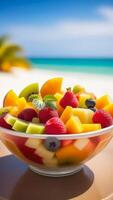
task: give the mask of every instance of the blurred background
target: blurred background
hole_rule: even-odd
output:
[[[72,0],[10,0],[4,1],[0,0],[0,71],[11,71],[13,66],[25,68],[33,68],[60,71],[80,72],[84,73],[103,74],[113,75],[113,0],[86,0],[88,1],[80,0],[78,1]]]

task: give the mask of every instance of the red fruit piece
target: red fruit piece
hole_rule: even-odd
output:
[[[26,121],[30,121],[31,122],[33,118],[37,118],[38,116],[37,112],[33,109],[31,108],[27,108],[23,110],[18,114],[18,118],[19,118]]]
[[[64,123],[59,119],[61,118],[55,117],[54,117],[50,119],[46,122],[45,129],[45,133],[50,134],[66,134],[66,131],[67,133]]]
[[[94,114],[93,118],[93,122],[96,123],[100,123],[102,127],[103,128],[108,127],[112,125],[113,125],[113,119],[111,115],[107,112],[103,110],[97,110]]]
[[[67,91],[64,95],[62,99],[60,100],[60,104],[64,109],[66,106],[70,106],[74,108],[78,107],[78,101],[76,95],[70,91]]]
[[[46,123],[46,120],[47,122],[50,118],[54,117],[58,117],[58,112],[57,111],[52,109],[48,107],[47,107],[43,108],[43,109],[39,111],[39,119],[41,123]]]
[[[43,163],[42,158],[38,155],[35,154],[35,149],[31,148],[26,146],[25,144],[27,140],[27,138],[15,136],[10,136],[10,139],[14,141],[16,145],[22,154],[28,159],[39,164],[42,164]]]
[[[0,126],[4,128],[11,129],[12,129],[12,126],[7,123],[4,119],[4,116],[6,115],[2,115],[1,117],[0,115]]]
[[[61,147],[64,147],[69,145],[73,143],[75,140],[61,140]]]

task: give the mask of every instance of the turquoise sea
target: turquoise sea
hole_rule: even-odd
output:
[[[41,69],[57,70],[57,71],[61,70],[62,71],[78,72],[89,73],[112,75],[113,77],[113,58],[30,58],[30,62],[31,61],[34,68]]]

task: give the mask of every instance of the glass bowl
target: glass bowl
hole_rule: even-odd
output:
[[[0,138],[7,148],[16,156],[21,160],[27,164],[31,170],[37,173],[47,176],[54,176],[52,177],[64,176],[69,175],[75,173],[80,170],[83,166],[83,164],[100,152],[108,144],[111,139],[113,135],[113,124],[112,126],[96,131],[87,133],[75,134],[56,135],[36,134],[29,134],[18,132],[17,132],[0,127]]]

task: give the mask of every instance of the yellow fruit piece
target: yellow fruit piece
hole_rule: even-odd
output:
[[[101,129],[101,124],[82,124],[83,132],[89,132],[99,130]]]
[[[10,114],[16,117],[18,114],[19,113],[18,108],[19,107],[15,106],[10,109]]]
[[[82,131],[82,125],[78,117],[72,116],[71,116],[69,120],[68,120],[66,124],[67,132],[70,133],[74,134],[75,133],[81,133]]]
[[[79,117],[79,118],[82,124],[83,123],[92,123],[92,120],[94,113],[92,110],[83,108],[73,108],[73,115]]]
[[[41,88],[40,92],[42,97],[44,97],[46,95],[54,95],[55,93],[59,93],[61,90],[62,83],[63,79],[59,77],[55,78],[50,79],[44,83],[44,84]]]
[[[4,98],[3,105],[5,107],[11,106],[15,106],[16,104],[16,100],[17,102],[18,96],[16,94],[13,90],[10,90],[6,95]]]
[[[113,116],[113,103],[112,103],[110,104],[109,104],[103,108],[104,110],[110,114],[111,114],[112,118]]]
[[[23,97],[19,98],[18,97],[17,104],[16,102],[18,109],[19,113],[20,112],[26,107],[27,103],[25,98]]]
[[[60,118],[64,123],[65,124],[73,114],[73,108],[69,106],[67,106],[64,110]]]
[[[96,108],[98,109],[102,109],[106,106],[111,103],[113,103],[108,95],[103,95],[105,96],[102,96],[96,100]]]
[[[59,116],[61,115],[64,109],[59,103],[63,96],[63,94],[59,93],[57,93],[54,95],[57,100],[57,104],[56,102],[57,106],[57,109]]]
[[[91,95],[83,93],[84,94],[80,94],[79,99],[79,107],[83,108],[87,108],[86,104],[85,103],[86,100],[91,98]]]
[[[75,163],[79,163],[85,159],[87,158],[88,160],[88,156],[90,156],[94,150],[95,146],[88,138],[83,138],[85,139],[79,139],[72,144],[59,149],[56,153],[56,156],[60,164],[65,164],[70,163],[74,164]]]

